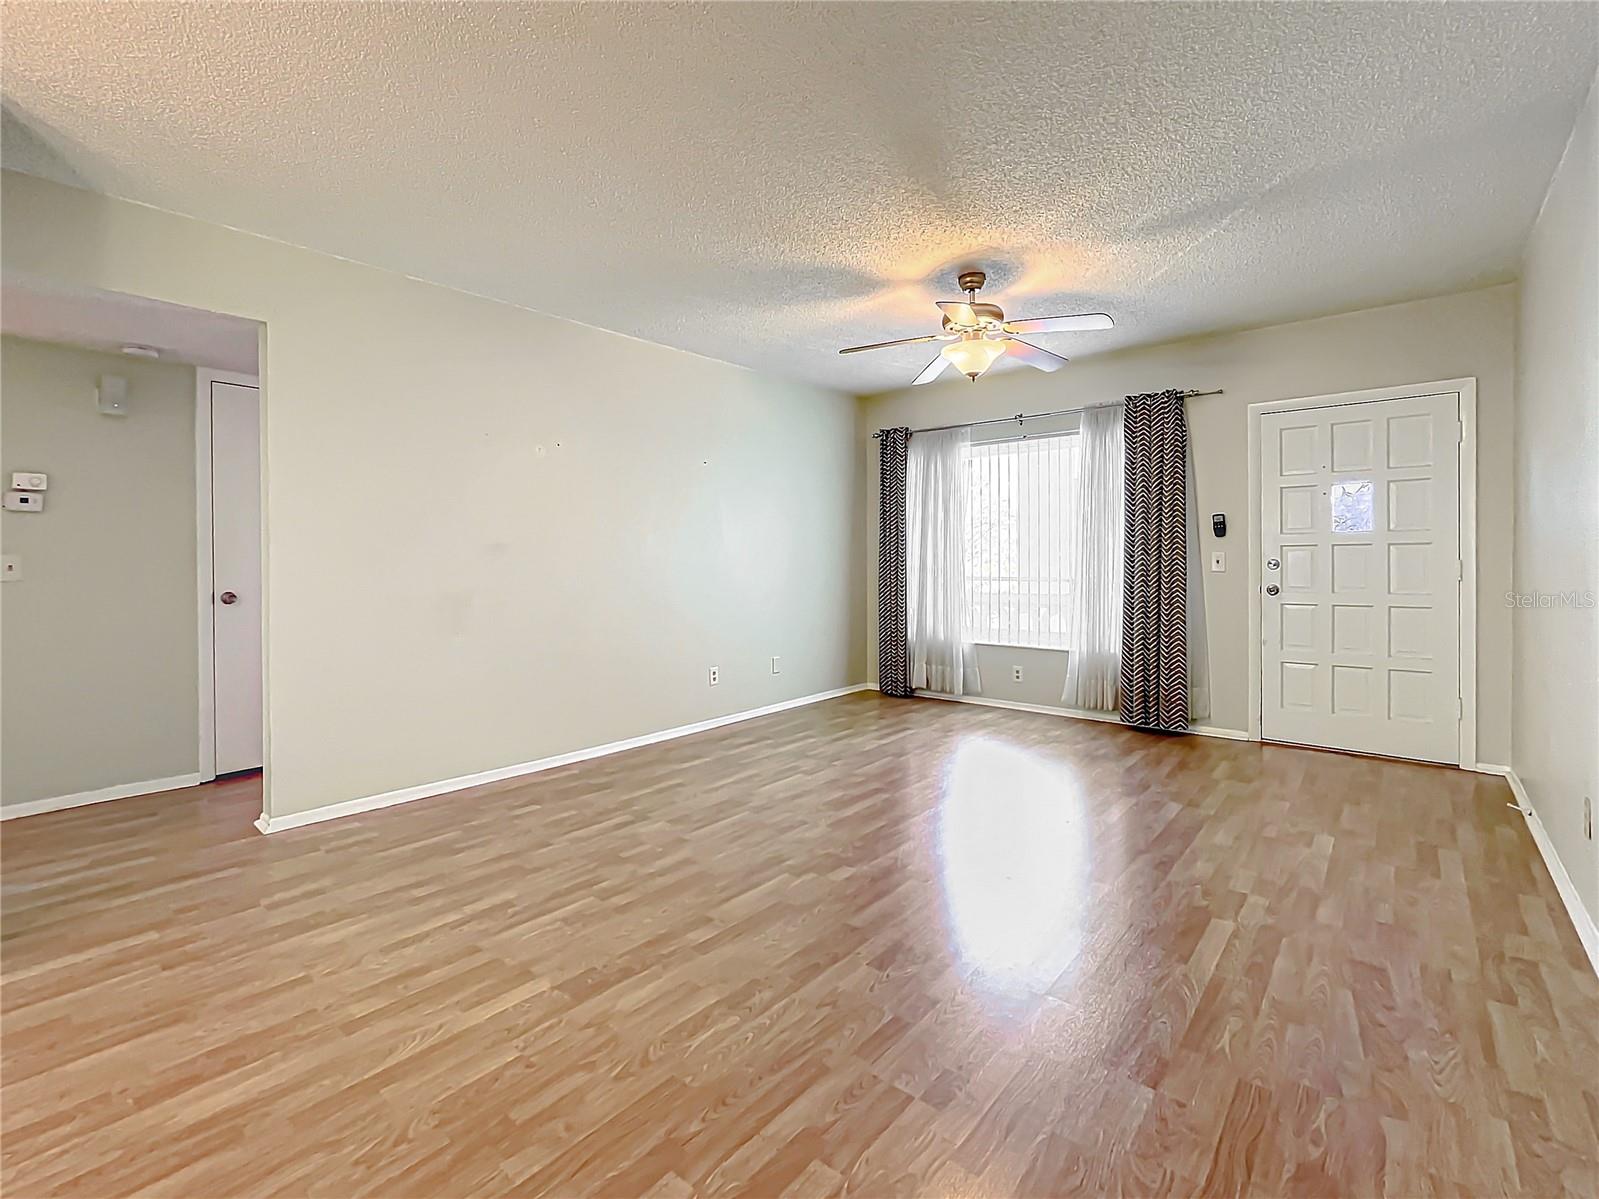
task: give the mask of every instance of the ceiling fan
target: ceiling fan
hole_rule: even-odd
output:
[[[1100,312],[1007,321],[998,305],[977,302],[976,295],[986,282],[985,272],[973,270],[960,273],[957,285],[968,295],[966,301],[939,301],[936,306],[942,311],[942,329],[940,333],[845,348],[838,352],[842,354],[928,342],[946,342],[940,353],[912,382],[912,386],[931,382],[951,363],[974,382],[1000,357],[1007,354],[1041,371],[1056,371],[1069,360],[1020,339],[1017,334],[1102,330],[1114,327],[1111,317]]]

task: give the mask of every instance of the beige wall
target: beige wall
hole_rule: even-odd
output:
[[[1529,244],[1524,262],[1519,317],[1516,450],[1516,543],[1513,591],[1530,596],[1587,593],[1574,605],[1514,608],[1515,722],[1512,764],[1592,919],[1599,918],[1599,850],[1585,829],[1583,801],[1599,798],[1599,612],[1592,605],[1599,588],[1599,147],[1599,90],[1596,86],[1576,127]]]
[[[859,587],[852,399],[180,217],[14,174],[4,175],[4,266],[66,284],[123,292],[263,320],[269,809],[276,816],[507,765],[847,685],[861,678],[861,642],[851,638]],[[706,667],[721,666],[721,686],[707,687]]]
[[[36,470],[50,475],[44,511],[0,515],[0,547],[21,560],[22,576],[0,588],[0,758],[0,804],[8,805],[195,773],[198,768],[194,372],[191,368],[6,337],[0,340],[0,466],[7,485],[14,470]],[[101,374],[119,374],[130,381],[130,415],[110,418],[96,411],[95,390]]]
[[[1204,556],[1219,548],[1227,552],[1226,573],[1204,573],[1212,684],[1210,726],[1239,731],[1248,728],[1248,530],[1251,518],[1247,473],[1247,406],[1252,403],[1470,376],[1477,378],[1479,415],[1478,750],[1479,761],[1505,764],[1510,754],[1510,616],[1502,598],[1510,583],[1513,487],[1511,483],[1515,286],[1504,286],[1313,320],[1081,359],[1055,375],[1020,368],[985,378],[975,385],[961,379],[872,397],[862,403],[856,442],[864,495],[871,496],[872,431],[885,426],[939,424],[1095,403],[1171,387],[1224,390],[1226,394],[1190,400],[1189,412]],[[984,650],[984,695],[1058,706],[1063,655],[1053,651]],[[1220,542],[1209,533],[1209,514],[1227,513],[1230,533]],[[1010,662],[1035,663],[1022,687],[1009,683]],[[862,529],[875,564],[875,513],[866,513]],[[875,593],[868,581],[867,616],[875,614]],[[870,669],[875,679],[875,647],[868,627]],[[1069,352],[1069,337],[1048,343]]]

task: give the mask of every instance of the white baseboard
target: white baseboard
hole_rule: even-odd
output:
[[[0,820],[7,820],[188,787],[197,785],[203,781],[202,776],[198,772],[120,785],[72,794],[0,806]]]
[[[543,771],[691,735],[868,689],[865,684],[855,684],[748,710],[531,761],[324,806],[280,817],[270,817],[265,811],[254,823],[259,832],[270,834]]]
[[[918,690],[914,692],[916,697],[933,699],[1049,715],[1063,718],[1115,724],[1126,727],[1117,715],[1109,712],[1076,709],[1003,700],[980,696],[954,696],[928,691]],[[1246,732],[1210,726],[1192,726],[1186,731],[1193,735],[1235,740],[1252,740]]]
[[[1509,784],[1518,808],[1521,812],[1593,969],[1599,976],[1599,929],[1593,917],[1586,909],[1564,864],[1561,860],[1522,782],[1512,767],[1478,763],[1477,770],[1482,773],[1503,775]]]
[[[1193,725],[1187,730],[1189,734],[1238,741],[1255,741],[1259,739],[1251,737],[1246,731],[1206,725]]]

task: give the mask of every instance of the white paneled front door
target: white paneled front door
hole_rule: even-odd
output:
[[[1260,416],[1260,461],[1262,732],[1265,739],[1439,762],[1458,761],[1459,700],[1459,396],[1449,393],[1265,413]]]

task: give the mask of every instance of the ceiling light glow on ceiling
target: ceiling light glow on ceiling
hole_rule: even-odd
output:
[[[963,374],[974,382],[1005,352],[1005,344],[1000,341],[987,339],[980,336],[971,336],[947,345],[941,351],[942,356],[950,362]]]
[[[158,348],[144,345],[130,344],[124,344],[119,348],[124,355],[147,359],[158,359],[161,352]]]

